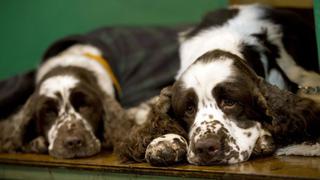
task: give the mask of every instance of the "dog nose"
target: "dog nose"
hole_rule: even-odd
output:
[[[71,137],[67,137],[64,142],[64,146],[67,148],[71,149],[78,148],[82,146],[83,146],[84,143],[82,138],[75,136],[69,136]]]
[[[195,144],[195,150],[197,154],[202,155],[215,155],[219,150],[221,145],[218,138],[212,137],[207,137],[209,138],[199,139]]]

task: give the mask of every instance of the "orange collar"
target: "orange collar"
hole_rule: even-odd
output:
[[[108,61],[101,56],[100,55],[96,55],[89,53],[85,53],[84,55],[93,60],[94,60],[100,64],[106,71],[109,75],[115,87],[119,94],[121,94],[122,91],[119,82],[116,77],[112,70],[111,66],[109,65]]]

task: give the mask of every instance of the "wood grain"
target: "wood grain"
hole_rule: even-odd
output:
[[[145,163],[121,164],[113,154],[107,152],[88,158],[68,160],[62,159],[56,159],[47,155],[23,154],[0,154],[0,163],[5,164],[9,164],[29,166],[48,167],[52,168],[59,167],[78,169],[94,170],[121,173],[128,173],[150,175],[167,176],[190,177],[212,178],[233,179],[231,178],[244,179],[283,179],[287,178],[294,179],[320,179],[320,157],[299,157],[295,156],[287,157],[269,157],[252,160],[241,164],[224,166],[194,166],[186,164],[183,164],[172,167],[154,167]]]

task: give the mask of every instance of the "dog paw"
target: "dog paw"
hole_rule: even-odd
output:
[[[315,143],[306,142],[299,144],[295,144],[287,146],[277,149],[276,153],[274,153],[278,156],[299,155],[297,156],[320,156],[320,143]]]
[[[164,166],[174,164],[178,162],[180,162],[185,159],[186,154],[187,150],[187,142],[182,136],[175,134],[167,134],[156,138],[148,145],[145,153],[145,157],[146,161],[152,165],[159,166]]]
[[[273,153],[274,153],[275,149],[275,145],[271,136],[267,135],[265,135],[260,137],[259,137],[257,141],[256,145],[253,150],[252,155],[253,156],[260,156],[269,155]]]
[[[45,138],[42,136],[40,136],[34,139],[25,146],[23,147],[23,151],[25,152],[32,153],[36,153],[43,154],[48,152],[48,148]]]

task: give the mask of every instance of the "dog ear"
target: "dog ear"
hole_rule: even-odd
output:
[[[159,96],[155,100],[155,104],[151,106],[151,110],[149,114],[148,121],[154,125],[151,126],[156,127],[158,127],[157,133],[161,134],[161,135],[169,133],[175,133],[180,135],[187,139],[187,135],[185,131],[174,115],[172,107],[172,86],[169,86],[162,89]]]
[[[0,125],[0,129],[2,129],[0,136],[0,152],[5,152],[24,151],[24,146],[37,137],[38,133],[36,126],[35,117],[35,110],[34,112],[35,104],[35,95],[31,95],[24,105],[15,113],[8,117],[7,119],[1,120]]]
[[[288,91],[279,89],[279,88],[266,82],[266,81],[261,78],[260,77],[258,85],[261,93],[265,100],[260,101],[261,104],[266,104],[267,109],[266,114],[272,115],[272,119],[270,123],[265,124],[265,126],[269,132],[271,132],[278,144],[283,145],[289,144],[296,143],[307,140],[311,140],[319,137],[320,133],[318,129],[320,126],[320,105],[313,101],[309,99],[298,96]]]
[[[254,101],[253,108],[249,108],[253,110],[254,110],[253,114],[255,114],[256,118],[263,122],[264,123],[271,123],[273,118],[273,115],[271,110],[269,106],[266,98],[263,94],[259,88],[255,88],[253,93],[254,97]]]
[[[167,86],[161,90],[160,95],[155,100],[155,106],[154,110],[159,113],[163,113],[168,114],[171,110],[172,106],[171,104],[172,90],[172,86]]]
[[[132,127],[134,122],[129,119],[126,113],[126,110],[122,108],[120,104],[117,101],[117,100],[112,97],[108,95],[104,94],[103,103],[102,102],[104,112],[103,115],[103,128],[102,147],[105,148],[111,148],[114,144],[118,143],[119,139],[123,136],[128,133],[128,129]]]

